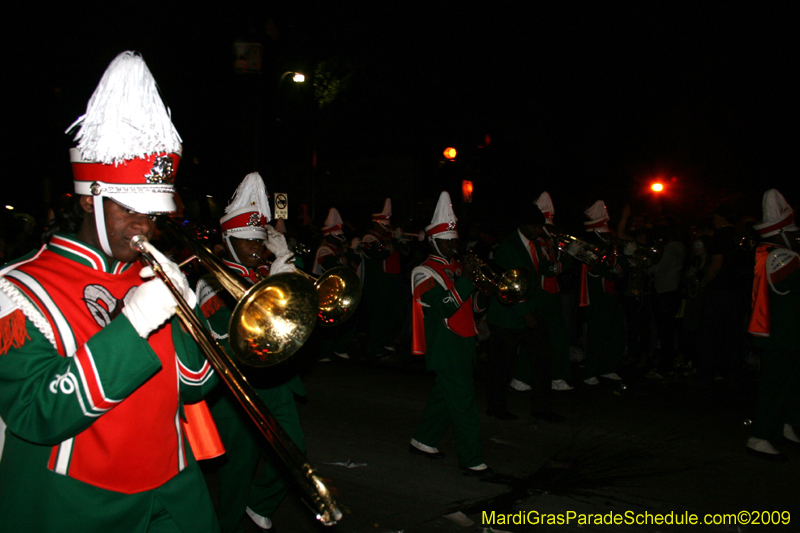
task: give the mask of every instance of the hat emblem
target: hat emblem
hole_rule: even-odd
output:
[[[174,175],[173,160],[167,155],[161,156],[155,158],[154,164],[149,174],[144,176],[148,184],[174,183]]]
[[[253,226],[257,227],[261,225],[260,223],[261,219],[260,213],[256,212],[252,212],[254,213],[251,213],[249,219],[247,223],[247,226]]]

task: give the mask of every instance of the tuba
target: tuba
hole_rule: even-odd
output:
[[[280,274],[261,281],[248,288],[233,274],[206,248],[176,230],[174,224],[167,226],[190,247],[197,257],[238,302],[232,315],[229,331],[230,346],[239,360],[252,366],[269,366],[287,359],[305,342],[313,329],[317,304],[317,297],[312,284],[305,277],[292,274]],[[318,519],[325,525],[335,524],[343,516],[329,490],[300,450],[273,416],[234,362],[218,345],[207,328],[199,320],[152,254],[152,245],[142,235],[131,238],[131,247],[140,252],[152,267],[155,274],[167,286],[177,303],[176,315],[184,328],[195,340],[221,379],[288,469],[308,499]]]
[[[494,294],[502,303],[510,305],[521,301],[529,290],[531,277],[531,271],[525,267],[520,267],[506,271],[501,275],[496,274],[493,270],[472,251],[467,251],[465,258],[471,257],[479,264],[475,270],[465,270],[464,274],[480,291]]]

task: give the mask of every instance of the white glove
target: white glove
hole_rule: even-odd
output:
[[[289,252],[279,256],[271,263],[269,274],[270,276],[283,273],[295,273],[297,269],[295,265],[289,261],[293,258],[293,254]]]
[[[636,251],[637,247],[638,247],[636,242],[634,241],[629,241],[626,245],[623,254],[627,256],[633,256]]]
[[[285,236],[276,230],[271,225],[267,224],[265,227],[268,237],[264,244],[277,258],[285,254],[292,254],[288,247]]]
[[[350,242],[350,243],[349,247],[353,250],[357,250],[359,247],[361,243],[361,239],[357,237],[354,237]]]
[[[196,305],[197,299],[195,294],[191,289],[186,277],[177,264],[170,260],[154,247],[148,243],[147,248],[148,250],[158,262],[173,284],[177,288],[188,305],[192,310]],[[147,266],[141,269],[140,274],[142,278],[149,278],[154,276],[153,270],[151,266]]]
[[[158,328],[174,315],[176,306],[175,301],[164,283],[158,279],[154,279],[139,286],[126,298],[122,312],[128,319],[141,338],[147,339],[150,333]]]
[[[408,240],[402,228],[398,227],[399,228],[395,228],[392,234],[392,237],[400,242],[404,244],[408,242]]]

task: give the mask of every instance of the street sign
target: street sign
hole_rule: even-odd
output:
[[[280,218],[284,219],[288,219],[288,193],[275,193],[274,219],[278,219]]]

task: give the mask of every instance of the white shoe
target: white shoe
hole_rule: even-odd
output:
[[[391,352],[395,352],[396,350],[395,346],[384,346],[384,349],[387,351]]]
[[[780,452],[774,448],[774,447],[768,440],[750,437],[747,443],[747,448],[751,449],[757,452],[766,454],[775,455],[780,455]]]
[[[575,389],[562,379],[560,380],[552,380],[551,385],[551,389],[559,391],[567,391]]]
[[[256,525],[265,530],[271,529],[272,523],[270,518],[261,516],[256,513],[251,509],[247,506],[246,512]]]
[[[440,452],[438,448],[429,446],[422,443],[413,438],[410,441],[411,446],[419,450],[428,454],[439,454]]]
[[[621,377],[617,374],[613,372],[601,375],[601,377],[616,381],[621,381]]]
[[[345,353],[339,353],[334,351],[333,354],[342,359],[350,359],[349,354]]]
[[[331,362],[331,359],[327,357],[324,357],[317,360],[320,362],[324,362],[326,363]]]
[[[597,377],[591,377],[582,381],[588,385],[598,385],[599,383],[599,379],[598,381]]]
[[[512,379],[509,385],[512,389],[522,392],[524,392],[532,390],[531,386],[521,381],[514,379]]]
[[[795,432],[792,425],[788,424],[784,424],[783,436],[788,440],[796,443],[800,443],[800,439]]]

